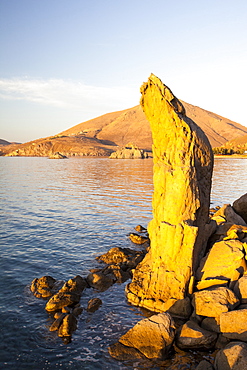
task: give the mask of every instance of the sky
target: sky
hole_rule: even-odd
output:
[[[247,0],[241,0],[90,0],[0,0],[0,138],[13,142],[24,142],[56,134],[77,124],[110,112],[126,109],[139,104],[140,96],[140,87],[152,72],[167,85],[179,99],[200,107],[247,126],[246,103],[247,69]]]

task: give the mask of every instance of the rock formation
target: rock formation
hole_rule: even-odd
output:
[[[151,127],[153,139],[154,174],[153,218],[148,227],[149,236],[151,241],[151,246],[150,250],[144,259],[138,266],[134,273],[133,280],[126,288],[127,299],[133,304],[158,312],[162,312],[173,306],[176,301],[185,299],[193,284],[193,278],[199,261],[204,255],[205,250],[210,227],[208,223],[212,171],[213,167],[213,155],[208,139],[200,128],[190,119],[185,114],[185,110],[182,104],[164,84],[156,76],[151,75],[148,81],[141,88],[142,97],[141,104]]]
[[[148,153],[132,144],[131,145],[127,145],[124,147],[120,149],[115,152],[111,153],[110,157],[108,158],[113,159],[143,159],[148,158]]]

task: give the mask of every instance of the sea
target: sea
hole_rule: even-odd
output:
[[[174,357],[162,363],[140,360],[119,361],[110,357],[108,347],[114,343],[136,323],[145,317],[146,312],[129,304],[126,300],[124,291],[126,283],[114,285],[103,293],[92,289],[85,289],[81,298],[81,305],[84,309],[78,320],[78,327],[73,335],[71,343],[65,345],[55,332],[48,331],[53,320],[45,310],[45,300],[34,297],[30,290],[30,285],[33,279],[48,275],[58,280],[65,281],[77,275],[85,277],[89,274],[90,269],[103,267],[95,258],[113,247],[127,247],[139,250],[143,247],[132,244],[128,236],[138,224],[146,227],[152,218],[152,195],[153,191],[152,170],[152,159],[138,160],[111,160],[107,158],[73,158],[61,160],[54,160],[42,157],[0,157],[0,360],[0,369],[84,369],[88,370],[101,369],[189,369],[196,364],[193,353],[186,354],[186,360],[176,366]],[[211,202],[211,207],[229,204],[247,192],[247,159],[229,158],[215,158]],[[95,313],[88,313],[86,309],[89,299],[99,297],[102,301],[102,305]]]

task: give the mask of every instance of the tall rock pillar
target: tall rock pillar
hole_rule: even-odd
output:
[[[134,273],[132,282],[126,286],[127,299],[133,304],[158,312],[164,311],[171,307],[177,300],[184,299],[187,295],[193,280],[193,276],[199,261],[204,254],[206,246],[207,238],[205,231],[209,216],[209,211],[213,158],[212,149],[206,136],[200,128],[190,119],[186,116],[184,106],[173,94],[170,89],[166,86],[152,73],[149,79],[141,88],[142,97],[141,104],[151,126],[153,141],[153,160],[154,164],[153,177],[154,186],[153,201],[153,219],[149,224],[148,229],[151,242],[150,249],[143,261],[138,265]]]

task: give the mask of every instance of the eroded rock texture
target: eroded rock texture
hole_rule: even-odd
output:
[[[207,138],[201,129],[190,119],[185,114],[185,109],[181,103],[165,85],[156,76],[151,75],[148,81],[141,88],[142,97],[141,104],[151,126],[153,141],[154,178],[153,211],[153,219],[150,223],[148,229],[151,242],[151,249],[135,271],[132,282],[126,288],[127,298],[132,304],[142,306],[157,312],[162,312],[172,306],[177,300],[185,298],[193,281],[193,276],[200,259],[204,255],[208,234],[207,229],[213,162],[213,157],[211,147]]]

